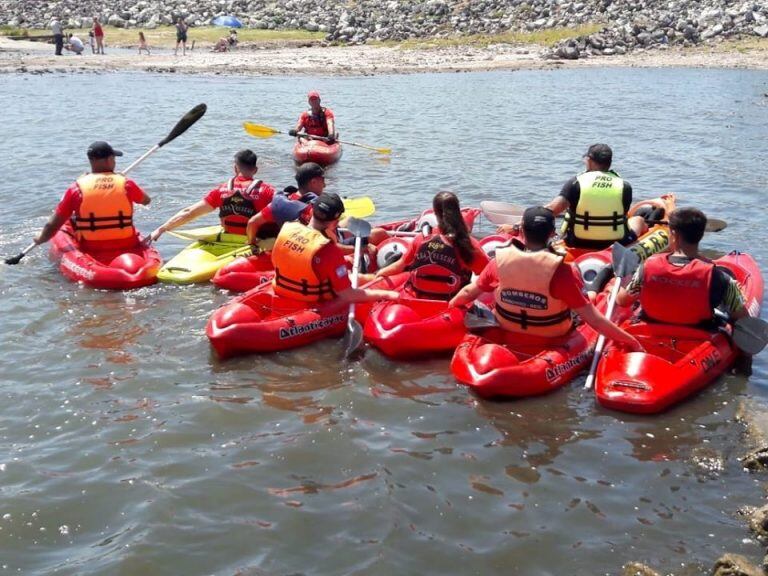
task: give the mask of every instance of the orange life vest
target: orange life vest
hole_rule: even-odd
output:
[[[432,234],[422,242],[415,255],[414,260],[409,266],[411,273],[409,281],[410,286],[418,297],[442,300],[449,300],[464,286],[471,281],[471,271],[462,264],[456,248],[446,242],[440,234]]]
[[[311,302],[330,300],[335,297],[330,280],[319,278],[313,268],[314,257],[320,250],[332,241],[318,231],[297,222],[290,222],[283,225],[277,238],[272,251],[272,260],[275,270],[275,276],[273,280],[273,287],[275,294],[294,299]]]
[[[497,249],[495,257],[499,276],[499,285],[495,292],[496,307],[494,311],[501,326],[508,331],[546,337],[554,337],[566,334],[572,327],[571,311],[564,301],[554,298],[550,292],[550,285],[556,271],[564,258],[546,250],[534,252],[525,252],[519,249],[514,244],[508,247]]]
[[[126,179],[124,175],[113,173],[91,173],[77,178],[77,184],[82,194],[82,201],[78,210],[73,219],[73,226],[79,240],[92,241],[124,240],[136,236],[132,218],[133,214],[133,206],[127,195],[125,185]]]
[[[226,187],[222,192],[222,202],[219,212],[220,222],[226,233],[235,234],[245,234],[248,220],[257,213],[255,201],[251,196],[262,184],[262,180],[255,180],[246,186],[241,182],[236,182],[234,177],[226,183]]]
[[[649,258],[643,265],[643,275],[640,293],[640,303],[644,314],[653,321],[676,324],[695,325],[712,319],[713,311],[710,300],[710,289],[714,268],[714,264],[699,259],[695,259],[682,266],[673,265],[669,260],[669,254],[657,254]]]

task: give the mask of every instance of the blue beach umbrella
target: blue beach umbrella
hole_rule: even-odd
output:
[[[241,28],[243,25],[236,17],[229,15],[226,16],[219,16],[213,19],[211,22],[212,25],[232,28]]]

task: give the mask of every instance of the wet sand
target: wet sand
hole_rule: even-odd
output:
[[[118,70],[202,74],[287,75],[360,75],[431,72],[460,72],[494,70],[524,70],[590,67],[682,67],[768,69],[768,53],[764,50],[738,50],[722,45],[682,49],[639,51],[624,56],[596,57],[577,60],[557,60],[545,58],[546,49],[537,45],[520,45],[498,44],[486,47],[458,46],[441,48],[409,49],[393,46],[331,46],[294,43],[240,46],[235,52],[212,53],[209,46],[199,46],[185,56],[176,56],[168,48],[159,48],[151,56],[135,54],[134,48],[107,48],[107,55],[92,55],[87,47],[83,56],[66,53],[62,56],[53,56],[53,45],[27,41],[15,41],[0,37],[0,72],[27,72],[34,73],[57,72],[108,71]]]

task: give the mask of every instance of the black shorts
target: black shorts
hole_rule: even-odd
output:
[[[177,32],[176,39],[177,37],[177,42],[186,42],[187,40],[187,36],[186,32],[183,33]]]

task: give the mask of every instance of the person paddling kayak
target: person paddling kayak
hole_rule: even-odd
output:
[[[669,215],[670,241],[671,253],[654,254],[639,266],[628,286],[619,291],[617,302],[626,306],[639,297],[642,315],[649,320],[672,324],[695,325],[712,321],[716,307],[727,313],[732,321],[749,315],[744,303],[744,298],[737,282],[732,276],[699,253],[699,244],[704,235],[707,219],[704,213],[695,208],[678,208]]]
[[[523,213],[522,224],[524,245],[518,245],[515,240],[509,247],[497,249],[495,259],[491,261],[475,281],[463,288],[450,302],[449,306],[462,306],[474,301],[483,292],[496,292],[494,314],[500,326],[508,331],[542,337],[560,338],[573,329],[572,311],[576,313],[596,331],[635,350],[643,350],[636,339],[603,316],[588,300],[582,291],[583,285],[577,268],[563,261],[563,256],[550,250],[548,243],[555,233],[555,220],[552,211],[543,207],[530,207]]]
[[[450,300],[462,288],[470,282],[472,273],[480,274],[489,263],[489,259],[477,241],[471,237],[461,212],[459,201],[456,195],[450,192],[445,191],[437,193],[433,199],[433,207],[439,230],[429,234],[416,237],[403,257],[378,271],[369,278],[395,275],[406,270],[411,271],[408,289],[418,297],[427,299]]]
[[[626,245],[634,241],[645,233],[649,228],[642,217],[636,216],[628,219],[627,214],[632,202],[632,185],[611,169],[613,154],[612,150],[607,144],[592,144],[583,157],[587,171],[568,180],[564,185],[559,195],[545,206],[553,211],[555,216],[565,212],[565,242],[567,246],[601,250],[616,242]]]
[[[258,171],[256,154],[252,150],[246,149],[235,153],[233,169],[235,175],[226,182],[210,191],[203,199],[181,210],[151,233],[151,237],[153,241],[158,239],[163,233],[178,227],[218,208],[221,225],[226,233],[245,235],[248,221],[253,216],[265,208],[272,200],[275,190],[273,186],[255,178]]]
[[[321,106],[321,99],[318,91],[309,91],[308,96],[309,110],[302,112],[294,129],[289,130],[289,135],[296,137],[303,132],[309,135],[324,137],[328,143],[334,143],[338,137],[335,126],[335,119],[333,111],[329,108]]]
[[[80,246],[84,251],[103,249],[107,250],[136,247],[139,243],[138,235],[133,223],[133,204],[149,205],[152,199],[133,181],[114,171],[116,166],[116,156],[123,156],[121,151],[113,149],[109,142],[97,141],[88,146],[87,155],[92,171],[78,178],[76,182],[66,190],[54,213],[34,240],[35,244],[42,244],[51,239],[64,223],[71,218],[74,231]]]
[[[338,300],[341,304],[381,300],[396,300],[399,296],[398,292],[387,290],[352,288],[343,252],[336,242],[336,232],[339,220],[344,210],[343,202],[337,194],[323,193],[313,202],[313,213],[308,226],[298,222],[286,223],[281,229],[272,251],[272,261],[275,271],[273,288],[276,295],[309,302],[318,302]]]

